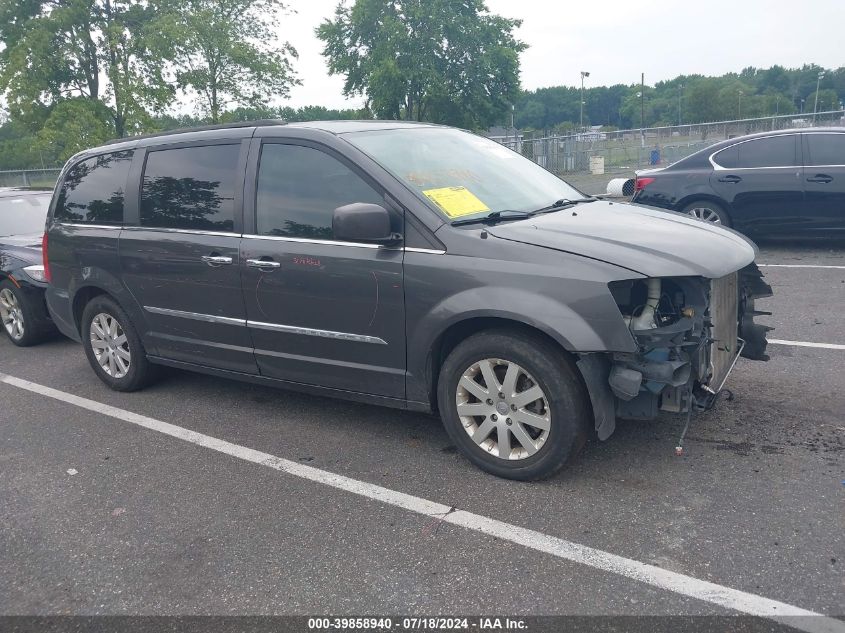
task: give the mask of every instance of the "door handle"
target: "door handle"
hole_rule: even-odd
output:
[[[821,183],[825,184],[829,183],[834,179],[830,176],[825,174],[817,174],[811,178],[807,178],[807,182]]]
[[[735,184],[741,182],[742,179],[740,177],[733,175],[728,175],[718,179],[719,182]]]
[[[233,261],[232,257],[228,256],[212,255],[205,255],[201,257],[202,261],[206,263],[210,266],[231,265]]]
[[[246,262],[247,266],[264,270],[269,271],[277,269],[281,267],[281,263],[267,259],[247,259]]]

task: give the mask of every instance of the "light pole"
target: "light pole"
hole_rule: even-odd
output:
[[[678,125],[680,126],[682,123],[681,105],[682,93],[684,87],[683,83],[679,85],[678,100]]]
[[[511,104],[511,128],[513,132],[514,138],[514,149],[516,149],[517,143],[517,132],[515,126],[515,104]]]
[[[636,93],[636,97],[641,100],[641,123],[640,127],[641,139],[641,144],[644,148],[644,137],[643,120],[642,97],[643,93],[640,91]]]
[[[583,125],[584,103],[584,81],[585,77],[589,77],[590,73],[586,71],[580,71],[581,81],[581,92],[580,115],[580,129],[583,133]]]
[[[813,124],[815,124],[816,119],[816,115],[818,103],[818,99],[820,84],[821,79],[824,77],[824,72],[820,71],[817,76],[817,87],[815,95],[814,107],[813,114]]]
[[[741,120],[741,99],[743,95],[743,91],[742,90],[738,90],[738,120]]]
[[[644,120],[644,72],[641,75],[641,91],[636,95],[640,98],[641,104],[641,145],[644,149],[645,145]]]
[[[801,100],[800,114],[803,114],[804,110],[805,99],[803,97]]]

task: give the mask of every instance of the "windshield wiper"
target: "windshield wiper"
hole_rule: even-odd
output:
[[[494,223],[506,220],[515,220],[528,218],[538,214],[555,211],[580,203],[596,201],[596,198],[590,197],[585,198],[571,199],[560,199],[556,201],[551,205],[530,211],[525,211],[511,210],[493,211],[486,216],[473,218],[460,219],[452,222],[453,226],[466,224],[479,223]]]
[[[479,223],[493,223],[504,220],[515,219],[524,219],[532,216],[534,212],[519,211],[513,210],[503,210],[501,211],[494,211],[485,216],[473,218],[459,219],[452,222],[453,226],[466,224]]]
[[[581,203],[594,201],[597,199],[593,197],[584,197],[586,198],[570,199],[565,199],[567,198],[560,199],[552,203],[551,205],[537,209],[530,213],[534,214],[558,210],[563,208]]]

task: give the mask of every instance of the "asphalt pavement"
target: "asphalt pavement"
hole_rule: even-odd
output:
[[[845,617],[845,350],[835,347],[845,344],[845,243],[763,244],[758,259],[776,295],[757,306],[774,313],[763,320],[776,328],[771,339],[828,344],[820,349],[790,344],[770,345],[770,362],[740,361],[728,385],[734,397],[723,398],[715,410],[694,417],[681,458],[673,452],[684,421],[668,415],[653,423],[622,422],[608,442],[591,444],[571,466],[551,480],[531,484],[501,480],[477,470],[458,454],[437,419],[430,416],[320,398],[173,370],[151,388],[130,395],[111,392],[95,378],[79,346],[61,338],[24,350],[0,339],[0,373],[189,430],[352,480],[533,531],[535,541],[503,538],[247,460],[141,426],[126,420],[0,381],[0,614],[270,614],[377,613],[541,615],[730,615],[734,610],[609,569],[610,565],[578,563],[531,546],[539,538],[582,545],[641,564],[830,616]]]

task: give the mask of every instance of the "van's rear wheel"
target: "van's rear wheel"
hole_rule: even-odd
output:
[[[477,334],[458,344],[443,364],[438,385],[438,402],[444,424],[452,440],[473,463],[492,474],[512,479],[533,480],[548,477],[559,471],[584,445],[591,416],[582,384],[572,363],[561,354],[536,338],[522,333],[496,330]]]
[[[147,360],[145,351],[135,329],[124,310],[111,297],[100,295],[91,300],[84,309],[81,326],[81,335],[87,358],[98,377],[113,390],[126,392],[138,390],[147,385],[153,377],[155,367]]]

